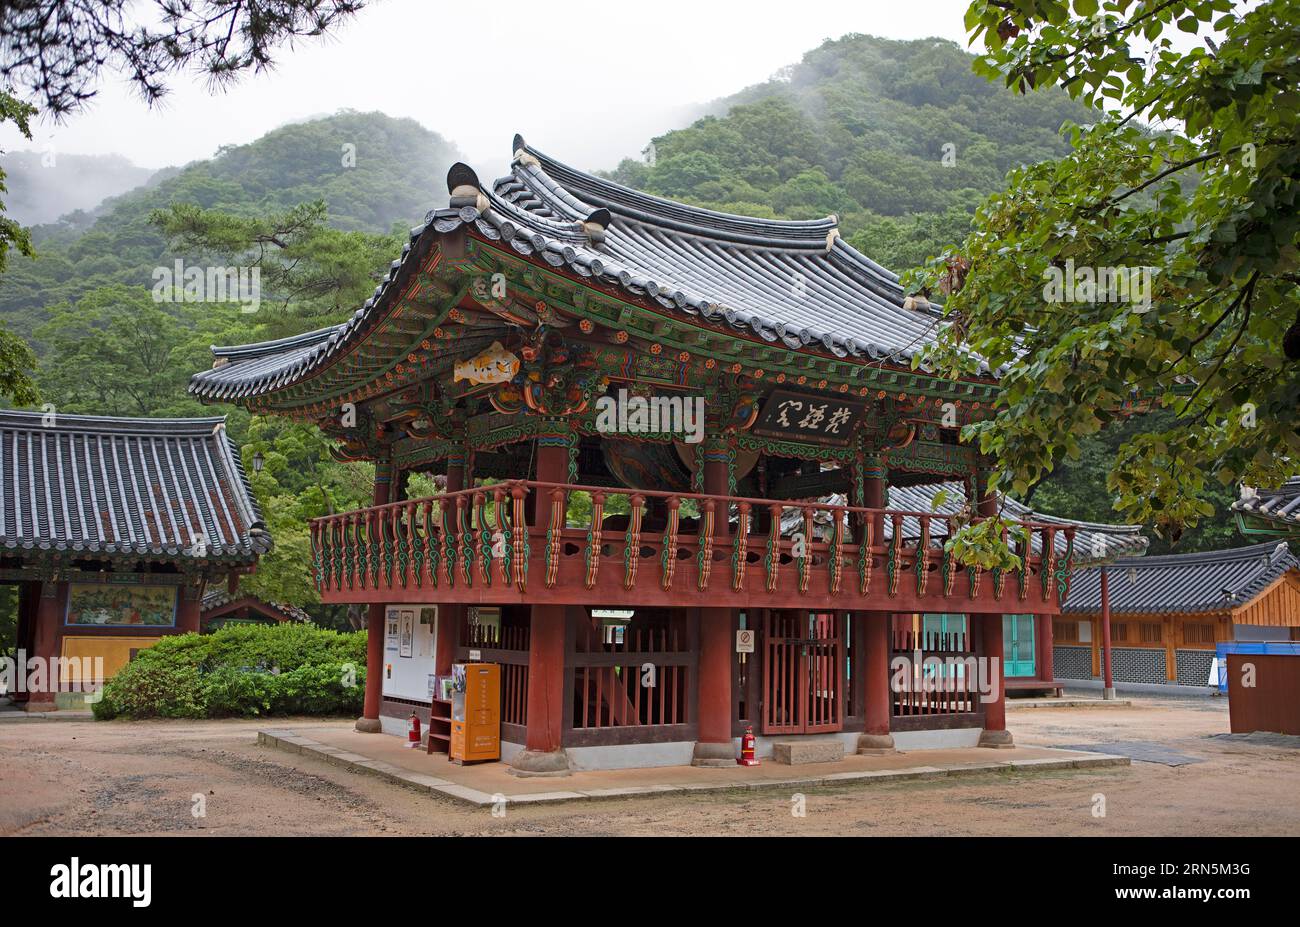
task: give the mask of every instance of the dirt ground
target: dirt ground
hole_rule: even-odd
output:
[[[777,790],[642,798],[508,808],[504,817],[343,770],[312,758],[256,746],[258,728],[295,728],[308,736],[320,719],[262,721],[135,722],[0,721],[0,835],[59,834],[492,835],[1300,835],[1300,810],[1293,799],[1300,788],[1300,751],[1213,738],[1228,729],[1226,703],[1220,699],[1137,699],[1131,708],[1011,709],[1007,723],[1020,744],[1054,746],[1152,740],[1202,762],[1176,767],[1136,761],[1130,766],[1091,771],[1000,772],[955,778],[805,789],[801,817],[796,797]]]

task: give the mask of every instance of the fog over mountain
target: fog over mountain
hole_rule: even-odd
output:
[[[55,150],[9,151],[0,156],[0,167],[7,175],[8,194],[6,200],[6,211],[17,221],[25,225],[48,223],[76,210],[92,210],[107,198],[118,195],[143,184],[155,173],[155,169],[137,166],[119,154],[89,155],[60,153]]]

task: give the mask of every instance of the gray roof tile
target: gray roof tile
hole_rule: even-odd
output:
[[[595,277],[686,316],[695,317],[798,350],[811,349],[843,357],[907,364],[919,347],[934,340],[941,320],[937,310],[906,308],[898,277],[839,239],[836,217],[804,221],[774,220],[728,215],[645,194],[570,168],[517,139],[511,174],[480,190],[481,197],[453,197],[457,205],[431,211],[366,304],[344,324],[288,339],[214,350],[219,366],[193,375],[190,391],[211,400],[238,400],[278,389],[308,376],[340,351],[364,336],[409,260],[419,260],[438,236],[468,225],[482,236],[583,276]],[[603,241],[590,239],[582,224],[603,209],[609,213]],[[451,169],[459,183],[474,177],[471,169],[459,164]]]
[[[1279,488],[1267,490],[1246,490],[1240,499],[1233,503],[1232,510],[1293,527],[1300,527],[1300,476],[1295,476],[1288,480]]]
[[[1191,614],[1219,612],[1246,604],[1288,570],[1300,569],[1300,563],[1284,542],[1271,542],[1236,549],[1118,560],[1108,568],[1110,608],[1113,614],[1153,614],[1177,612]],[[1075,572],[1069,597],[1062,608],[1067,613],[1095,614],[1100,612],[1100,569],[1086,569]]]
[[[271,540],[248,486],[238,452],[224,430],[224,417],[189,419],[136,419],[58,414],[49,425],[42,413],[0,410],[0,552],[47,551],[141,557],[177,561],[231,560],[247,563],[271,548]]]

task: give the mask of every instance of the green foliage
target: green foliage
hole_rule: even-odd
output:
[[[609,176],[626,185],[722,211],[772,218],[809,219],[837,213],[845,238],[885,265],[899,270],[918,265],[967,233],[971,214],[982,196],[998,189],[1008,168],[1065,154],[1069,143],[1057,134],[1063,122],[1088,120],[1090,111],[1059,92],[1023,99],[994,88],[971,72],[972,57],[953,43],[940,40],[894,41],[857,34],[825,42],[780,76],[717,103],[716,114],[654,139],[647,151],[653,163],[625,159]]]
[[[397,234],[381,235],[335,229],[327,225],[327,207],[322,199],[268,215],[248,218],[219,210],[203,209],[192,203],[177,203],[151,212],[149,222],[167,234],[174,250],[214,261],[218,264],[258,270],[260,309],[290,315],[289,319],[273,319],[263,324],[292,333],[338,322],[371,295],[395,253],[399,253],[404,239]]]
[[[0,325],[0,397],[22,405],[36,402],[39,394],[28,372],[35,366],[35,356],[24,341]],[[14,249],[28,257],[33,257],[34,253],[28,231],[15,221],[4,215],[5,205],[0,200],[0,275],[7,270],[10,249]],[[0,125],[12,121],[25,138],[31,139],[30,120],[36,109],[0,89]],[[0,169],[0,194],[7,193],[4,170]]]
[[[180,70],[198,70],[214,85],[228,85],[248,70],[259,72],[271,67],[278,52],[309,37],[320,37],[338,23],[351,18],[363,5],[363,0],[261,0],[253,5],[222,0],[185,0],[181,2],[153,2],[144,13],[122,2],[84,3],[77,0],[47,0],[41,3],[20,2],[0,5],[0,82],[20,86],[39,99],[46,110],[58,118],[80,109],[95,95],[108,72],[121,75],[147,102],[154,103],[167,93],[167,79]]]
[[[168,636],[140,653],[105,685],[101,699],[92,706],[96,718],[193,718],[303,714],[328,715],[359,711],[363,700],[365,675],[365,634],[341,634],[304,624],[258,625],[227,625],[212,634]]]
[[[310,519],[371,504],[373,469],[369,464],[340,464],[329,455],[329,442],[316,427],[277,418],[252,417],[242,452],[247,461],[256,453],[264,454],[263,472],[250,474],[250,480],[275,543],[273,550],[261,557],[257,571],[243,582],[244,589],[272,601],[287,601],[305,607],[320,602],[313,582],[309,528]]]
[[[944,549],[951,554],[956,562],[964,566],[978,566],[987,570],[995,569],[1010,570],[1019,569],[1022,561],[1011,549],[1010,544],[1014,544],[1019,549],[1023,549],[1028,539],[1028,532],[1013,521],[1000,517],[990,517],[977,522],[968,522],[960,526],[945,542]],[[1007,537],[1007,543],[1002,540],[1004,532]]]
[[[1293,471],[1300,449],[1295,413],[1300,404],[1300,367],[1282,351],[1283,338],[1297,339],[1297,244],[1300,239],[1300,112],[1299,3],[1279,0],[1241,9],[1226,0],[1140,4],[1125,0],[1073,4],[991,0],[971,4],[966,24],[990,46],[976,67],[984,74],[1021,91],[1058,85],[1089,106],[1110,101],[1106,115],[1088,126],[1070,126],[1071,151],[1061,158],[1016,169],[977,214],[974,231],[960,248],[937,259],[920,283],[956,292],[947,300],[944,345],[924,359],[955,375],[971,366],[971,349],[994,365],[1008,365],[997,416],[966,431],[996,464],[995,483],[1023,495],[1061,460],[1082,458],[1086,441],[1115,420],[1119,407],[1137,395],[1172,413],[1125,440],[1109,467],[1108,490],[1127,520],[1152,524],[1171,540],[1215,511],[1215,496],[1236,481],[1275,486]],[[1150,298],[1080,298],[1065,302],[1046,284],[1075,268],[1148,269]],[[1176,51],[1171,33],[1213,29],[1221,35],[1185,52]],[[1151,132],[1138,119],[1183,127],[1183,132]]]
[[[171,268],[176,258],[201,262],[204,255],[171,246],[167,232],[150,222],[155,213],[181,203],[202,214],[224,213],[247,221],[285,215],[304,205],[323,201],[331,238],[321,232],[314,241],[340,256],[320,252],[318,267],[355,267],[354,246],[417,224],[438,201],[448,167],[459,156],[452,144],[409,119],[395,119],[379,113],[340,112],[329,117],[283,126],[246,145],[224,147],[212,159],[158,172],[148,185],[106,201],[91,214],[76,212],[55,223],[31,229],[37,259],[11,267],[0,290],[0,315],[17,334],[28,335],[46,320],[46,307],[57,304],[75,305],[84,293],[113,283],[151,288],[156,267]],[[383,269],[395,253],[389,250],[362,271],[368,275]],[[307,326],[300,318],[281,322],[282,328],[300,332]],[[245,331],[254,334],[262,313],[244,319]],[[365,233],[358,238],[342,233]],[[221,311],[238,311],[227,305]]]
[[[17,641],[17,628],[19,593],[19,588],[16,584],[0,585],[0,656],[6,656],[12,654],[16,647]]]
[[[37,378],[44,395],[59,411],[138,416],[174,416],[211,414],[185,392],[189,374],[210,364],[210,345],[226,337],[238,337],[242,327],[230,306],[155,302],[149,290],[115,284],[87,292],[75,305],[66,303],[50,306],[48,320],[35,330],[35,341],[44,355]]]

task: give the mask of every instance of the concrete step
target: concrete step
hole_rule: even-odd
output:
[[[843,741],[837,740],[798,740],[796,741],[778,741],[773,743],[773,758],[776,763],[788,765],[799,765],[815,763],[837,762],[843,759],[845,754]]]

